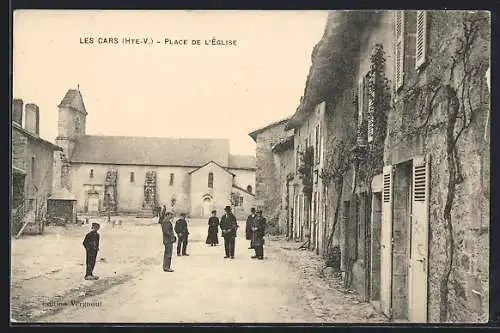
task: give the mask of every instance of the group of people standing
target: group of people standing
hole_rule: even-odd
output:
[[[208,224],[209,225],[206,243],[211,246],[216,246],[218,243],[218,232],[219,224],[221,229],[225,247],[225,258],[230,258],[234,259],[235,240],[238,226],[235,218],[231,211],[231,206],[225,206],[225,213],[222,217],[220,223],[215,211],[212,211],[212,215],[209,219]],[[256,254],[250,258],[263,260],[264,256],[264,250],[263,250],[265,230],[266,220],[262,215],[262,211],[260,210],[256,212],[255,208],[251,208],[251,214],[247,217],[245,235],[247,240],[250,240],[250,245],[249,249],[254,249]]]
[[[162,228],[163,240],[164,247],[163,270],[166,272],[174,272],[171,268],[171,264],[173,248],[173,243],[177,242],[177,256],[188,256],[187,249],[189,231],[185,213],[181,213],[180,218],[175,222],[175,228],[172,224],[174,213],[163,208],[159,215],[159,222]],[[206,244],[213,246],[218,245],[218,232],[220,227],[222,237],[224,238],[225,258],[235,259],[235,241],[237,234],[238,226],[236,218],[233,214],[230,206],[226,206],[224,210],[225,212],[220,221],[215,210],[211,212],[211,216],[208,221],[208,234],[206,240]],[[253,207],[246,221],[246,239],[251,241],[249,249],[254,249],[255,253],[251,258],[256,259],[263,260],[264,256],[264,240],[266,220],[262,215],[262,210],[257,211]]]
[[[174,213],[167,210],[164,205],[163,210],[159,211],[159,218],[158,222],[161,226],[164,246],[163,269],[166,273],[175,271],[171,268],[173,245],[177,241],[177,256],[189,256],[187,249],[189,231],[185,213],[181,213],[179,218],[175,223],[175,228],[172,224]],[[205,243],[215,247],[218,243],[218,230],[221,229],[222,236],[224,240],[225,254],[224,258],[235,259],[235,239],[237,235],[238,226],[236,218],[233,214],[229,205],[224,208],[225,213],[219,222],[215,209],[208,221],[208,235]],[[255,254],[250,258],[263,260],[264,256],[264,250],[263,250],[266,220],[262,215],[262,210],[256,212],[255,208],[251,208],[251,213],[248,217],[246,223],[246,239],[251,241],[249,249],[255,249]],[[100,226],[98,223],[92,223],[91,231],[86,235],[83,244],[86,251],[86,269],[85,280],[96,280],[99,278],[93,274],[97,255],[99,248],[100,235],[98,233]]]

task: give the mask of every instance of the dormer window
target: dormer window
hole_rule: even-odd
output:
[[[250,193],[252,193],[253,188],[251,187],[253,186],[249,185],[247,187],[247,191]]]
[[[212,172],[211,171],[208,175],[208,188],[213,188],[213,186],[214,176]]]

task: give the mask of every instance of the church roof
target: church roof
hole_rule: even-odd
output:
[[[233,176],[235,176],[235,174],[229,171],[228,168],[222,166],[218,163],[212,160],[197,168],[187,173],[190,174],[191,174],[196,172],[211,164],[215,164],[216,165],[228,173]]]
[[[69,107],[75,109],[84,113],[87,114],[80,91],[76,89],[69,89],[58,106],[59,107]]]
[[[255,170],[256,168],[256,160],[255,156],[249,155],[229,155],[228,167],[230,168],[237,169],[244,169]]]
[[[228,139],[171,138],[143,137],[113,136],[106,136],[86,135],[79,138],[76,142],[71,158],[71,162],[78,163],[86,163],[128,165],[182,166],[187,166],[198,167],[203,165],[212,160],[224,167],[228,167],[229,143]]]

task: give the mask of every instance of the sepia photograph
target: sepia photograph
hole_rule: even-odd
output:
[[[12,95],[10,117],[10,323],[196,324],[403,324],[488,323],[490,317],[490,236],[491,12],[480,10],[45,10],[26,9],[13,11],[12,40]]]

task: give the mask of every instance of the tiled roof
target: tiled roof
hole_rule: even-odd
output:
[[[70,107],[78,110],[87,114],[83,100],[83,98],[80,91],[76,89],[69,89],[62,100],[58,106],[61,107]]]
[[[290,117],[287,117],[287,118],[277,121],[276,121],[261,128],[255,130],[248,134],[254,141],[256,141],[257,135],[262,132],[270,128],[280,125],[289,121]]]
[[[14,129],[20,132],[31,140],[41,143],[46,144],[44,145],[49,146],[54,150],[60,151],[64,150],[60,147],[49,141],[43,139],[38,135],[37,134],[27,130],[18,124],[14,122],[12,122],[13,131]]]
[[[256,169],[256,160],[255,156],[249,155],[229,155],[229,159],[228,166],[229,168],[240,169]]]
[[[69,89],[66,94],[62,100],[60,104],[60,106],[70,106],[73,100],[78,94],[78,90],[74,89]]]
[[[177,166],[192,166],[196,167],[201,166],[212,160],[224,167],[228,167],[229,143],[229,139],[212,139],[178,138],[135,137],[121,136],[101,136],[87,135],[79,138],[76,143],[71,158],[71,162],[80,163],[90,163],[113,164],[136,165]]]
[[[191,174],[196,172],[202,169],[206,166],[210,164],[214,164],[216,165],[228,173],[233,176],[235,176],[235,174],[229,171],[228,168],[224,167],[217,163],[213,161],[210,161],[195,169],[187,173],[190,174]]]

